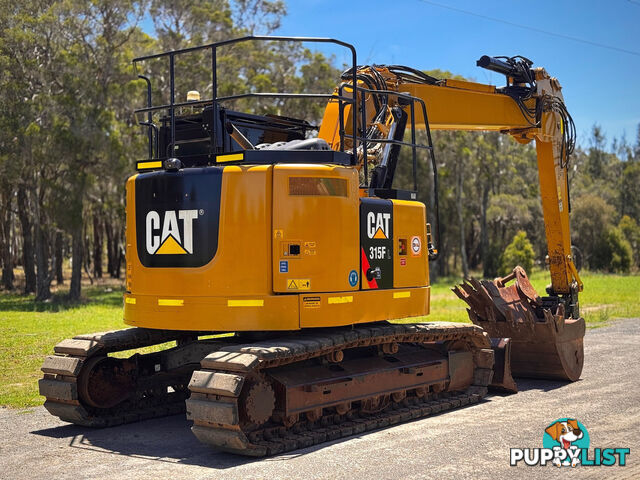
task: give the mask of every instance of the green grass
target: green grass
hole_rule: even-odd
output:
[[[614,275],[586,272],[581,272],[581,278],[584,284],[584,290],[580,295],[580,301],[581,315],[585,318],[588,328],[595,328],[605,325],[613,318],[640,317],[640,275]],[[460,278],[441,279],[431,287],[431,311],[429,316],[423,317],[425,321],[442,321],[465,322],[469,321],[466,311],[466,305],[449,289],[454,285],[460,282]],[[530,277],[531,282],[538,293],[542,296],[546,295],[545,290],[550,281],[549,272],[537,270],[533,272]]]
[[[102,287],[84,288],[85,301],[79,304],[68,304],[62,294],[57,294],[51,303],[36,304],[31,296],[0,293],[0,405],[16,408],[26,408],[40,405],[43,401],[37,390],[37,381],[41,375],[40,369],[44,356],[53,352],[53,346],[60,341],[78,334],[123,328],[122,315],[122,289],[118,287]],[[604,325],[614,317],[640,317],[640,276],[605,275],[590,273],[582,273],[585,289],[581,296],[581,309],[589,327],[593,328]],[[468,318],[463,303],[449,289],[458,279],[448,277],[431,286],[431,315],[424,317],[424,321],[448,321],[467,322]],[[543,293],[548,280],[547,272],[537,271],[531,277],[532,283],[539,293]]]
[[[0,294],[0,405],[22,408],[38,405],[44,401],[37,393],[37,381],[41,376],[40,367],[46,355],[53,353],[53,346],[60,341],[78,334],[122,328],[122,290],[117,288],[94,287],[84,290],[87,300],[80,304],[68,304],[62,295],[56,295],[50,303],[36,304],[31,296],[8,294]]]

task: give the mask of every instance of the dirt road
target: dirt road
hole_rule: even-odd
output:
[[[196,442],[183,415],[101,430],[95,430],[68,425],[52,417],[41,407],[28,412],[0,409],[0,477],[7,479],[67,478],[76,480],[85,478],[118,479],[155,478],[231,479],[264,478],[390,479],[397,478],[548,478],[554,476],[577,478],[640,478],[640,319],[619,320],[609,327],[589,331],[585,339],[585,365],[582,380],[572,384],[525,380],[519,382],[521,393],[508,396],[493,395],[480,404],[440,415],[271,458],[255,460],[213,451]],[[575,468],[509,466],[509,448],[542,447],[543,428],[559,417],[576,417],[588,430],[593,448],[631,448],[627,467],[582,467]]]

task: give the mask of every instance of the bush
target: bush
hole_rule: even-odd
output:
[[[633,252],[631,246],[625,237],[621,229],[617,227],[613,227],[607,232],[605,246],[605,253],[610,259],[609,265],[604,268],[611,272],[628,273],[632,264]]]
[[[532,268],[535,255],[532,245],[524,231],[519,231],[514,237],[512,242],[507,246],[502,256],[501,260],[500,275],[504,276],[512,271],[515,266],[520,266],[530,273]]]
[[[635,258],[634,259],[634,263],[636,266],[640,266],[640,228],[634,219],[626,215],[624,215],[620,221],[618,227],[622,232],[630,245]]]
[[[589,269],[606,270],[612,258],[606,253],[607,233],[614,225],[615,209],[602,198],[592,195],[583,195],[575,199],[572,203],[571,222],[572,244],[578,247],[584,256],[584,261]]]

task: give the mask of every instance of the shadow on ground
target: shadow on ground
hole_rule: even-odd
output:
[[[30,432],[35,435],[59,439],[69,438],[69,447],[172,463],[182,463],[224,469],[256,461],[252,458],[233,455],[213,450],[200,443],[190,431],[190,424],[182,414],[169,417],[159,418],[138,423],[101,429],[96,429],[71,425],[67,425]]]
[[[69,438],[69,447],[164,462],[187,464],[219,469],[225,469],[260,461],[281,461],[302,456],[329,446],[353,439],[371,432],[335,440],[289,453],[263,459],[239,456],[218,451],[200,443],[190,431],[191,422],[187,421],[183,415],[177,415],[142,422],[103,429],[95,429],[71,425],[66,425],[30,432],[35,435],[59,439]],[[557,382],[522,379],[518,381],[519,391],[536,390],[549,391],[566,386],[564,382]],[[489,402],[502,395],[491,393],[481,404]],[[443,412],[434,416],[452,414],[452,412]],[[474,408],[474,404],[462,408]]]
[[[267,458],[245,457],[215,450],[200,443],[190,431],[191,423],[185,420],[184,415],[174,416],[145,421],[140,423],[102,429],[98,429],[69,425],[33,431],[30,434],[59,439],[69,438],[69,447],[163,462],[186,464],[218,469],[226,469],[261,461],[280,461],[302,456],[328,446],[355,438],[355,436],[349,437],[302,449],[289,453]]]
[[[523,378],[515,378],[519,392],[523,392],[533,390],[546,392],[558,389],[567,386],[569,382],[559,381],[546,380]]]
[[[68,299],[68,293],[64,292],[55,292],[49,300],[42,302],[35,301],[34,295],[23,295],[16,293],[7,294],[0,296],[0,311],[31,312],[52,312],[54,313],[89,305],[98,305],[108,307],[118,307],[122,306],[122,296],[124,289],[120,287],[98,286],[93,287],[85,287],[83,290],[83,298],[78,301],[72,301]]]

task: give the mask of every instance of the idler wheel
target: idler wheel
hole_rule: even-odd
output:
[[[137,368],[135,361],[119,359],[105,356],[98,356],[87,360],[78,378],[78,388],[80,399],[90,406],[105,409],[114,407],[130,397],[135,391]]]

